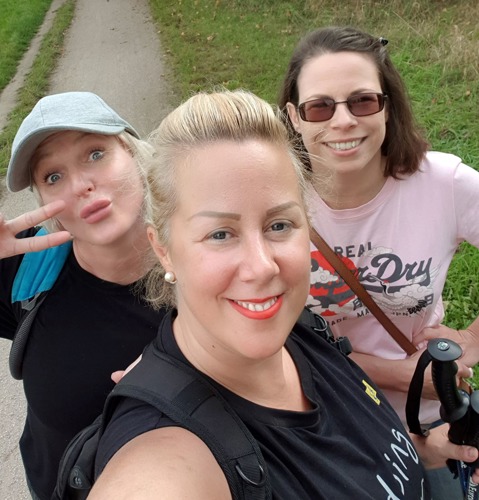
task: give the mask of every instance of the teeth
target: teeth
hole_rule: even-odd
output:
[[[236,303],[242,307],[247,309],[253,312],[259,312],[264,311],[268,309],[274,305],[277,301],[277,297],[275,297],[261,304],[259,303],[255,303],[240,301],[235,301]]]
[[[327,146],[332,148],[332,149],[344,151],[342,150],[348,150],[356,147],[360,144],[361,140],[354,140],[356,141],[341,142],[337,142],[335,143],[331,142],[327,143]]]

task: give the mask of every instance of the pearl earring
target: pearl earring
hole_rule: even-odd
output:
[[[174,273],[175,272],[166,272],[164,278],[165,281],[171,284],[175,284],[177,281],[176,277]]]

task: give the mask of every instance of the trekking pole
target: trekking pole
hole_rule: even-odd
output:
[[[442,420],[450,424],[448,436],[451,442],[461,445],[469,445],[479,448],[479,391],[475,391],[470,395],[458,388],[456,382],[457,366],[455,362],[462,354],[462,350],[459,345],[448,339],[434,339],[428,343],[427,349],[432,359],[432,375],[433,383],[441,404],[440,413]],[[471,480],[471,476],[475,468],[479,466],[479,459],[473,462],[463,462],[450,459],[446,462],[450,470],[454,473],[455,477],[459,476],[465,499],[470,500],[479,500],[479,486]]]

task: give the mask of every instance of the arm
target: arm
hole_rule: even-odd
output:
[[[394,390],[406,393],[408,392],[410,382],[417,364],[419,358],[424,350],[419,350],[414,355],[408,358],[397,360],[386,359],[367,354],[354,352],[349,355],[355,361],[381,389],[385,389]],[[422,397],[429,399],[438,399],[433,385],[430,366],[425,373]],[[471,369],[463,363],[462,358],[460,363],[456,362],[458,365],[458,377],[471,377]]]
[[[16,239],[16,235],[23,230],[30,228],[60,213],[65,207],[65,202],[60,200],[48,204],[37,209],[26,213],[14,219],[7,221],[0,215],[0,258],[6,258],[15,255],[38,251],[65,243],[71,239],[70,233],[66,231],[61,231],[43,236],[20,239]]]
[[[176,427],[167,427],[147,432],[135,438],[120,449],[112,458],[96,482],[89,496],[89,500],[101,500],[105,498],[147,500],[155,500],[159,498],[163,500],[177,500],[193,498],[197,500],[231,500],[231,494],[224,474],[207,446],[197,437],[187,430]]]

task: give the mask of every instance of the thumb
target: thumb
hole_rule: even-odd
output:
[[[427,342],[432,339],[437,338],[439,335],[438,331],[440,326],[434,326],[432,327],[425,327],[415,336],[414,341],[416,347],[427,347]]]
[[[468,366],[462,363],[458,363],[456,360],[456,363],[458,368],[456,376],[460,378],[469,378],[473,377],[473,372],[472,368],[468,367]]]
[[[472,446],[461,445],[463,446],[458,445],[457,448],[457,455],[453,458],[455,458],[464,462],[473,462],[478,458],[479,454],[479,453],[478,449]]]
[[[118,383],[124,375],[125,374],[125,370],[119,370],[121,371],[116,371],[111,374],[111,379],[114,381],[112,382]]]
[[[135,361],[128,366],[126,370],[122,370],[113,372],[111,375],[111,379],[116,383],[118,383],[123,377],[125,375],[132,369],[141,361],[142,355],[140,355]]]

